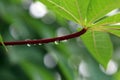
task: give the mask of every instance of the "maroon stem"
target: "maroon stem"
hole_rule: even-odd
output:
[[[19,41],[3,42],[5,46],[6,45],[19,45],[32,44],[42,44],[52,42],[58,41],[67,40],[69,39],[78,37],[83,34],[87,31],[87,28],[83,28],[81,31],[68,35],[63,36],[59,37],[51,38],[43,39],[33,40]],[[1,45],[2,45],[1,41],[0,44]]]

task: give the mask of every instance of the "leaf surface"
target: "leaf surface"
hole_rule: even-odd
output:
[[[81,25],[82,25],[85,20],[86,13],[88,5],[90,0],[69,0],[71,1],[67,0],[39,0],[45,4],[55,12],[61,15],[65,18],[69,20],[75,21],[77,23]]]
[[[111,24],[120,23],[120,12],[117,12],[117,13],[118,14],[112,13],[116,15],[112,15],[112,14],[111,12],[111,16],[105,16],[107,17],[95,24],[96,26],[103,25]]]
[[[94,31],[91,31],[87,32],[84,36],[83,34],[82,39],[84,43],[88,49],[91,53],[94,58],[101,64],[105,67],[107,66],[107,64],[111,57],[113,52],[113,50],[112,46],[111,41],[108,34],[100,32],[96,31],[98,32]]]
[[[115,26],[107,26],[103,27],[106,29],[104,30],[116,36],[120,37],[120,25],[115,25],[117,26],[113,25]]]
[[[103,24],[107,22],[109,25],[109,23],[118,22],[120,18],[118,14],[114,16],[104,18],[104,16],[113,10],[117,8],[120,8],[120,0],[87,0],[39,0],[42,2],[55,12],[67,19],[73,21],[77,23],[83,27],[91,27],[89,31],[82,37],[83,41],[95,59],[105,67],[107,66],[107,64],[111,57],[113,50],[112,44],[110,40],[109,35],[106,33],[98,32],[101,31],[106,31],[116,35],[119,36],[119,30],[113,31],[109,29],[109,31],[105,25],[103,29]],[[98,21],[101,24],[93,24]],[[102,25],[102,29],[101,27]]]
[[[92,24],[93,23],[98,19],[104,16],[111,11],[115,9],[120,7],[120,1],[118,0],[113,0],[115,1],[111,0],[90,0],[87,11],[87,23]]]

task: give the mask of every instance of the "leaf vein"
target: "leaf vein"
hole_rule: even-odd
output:
[[[50,0],[47,1],[49,2],[57,7],[61,9],[73,18],[74,20],[80,24],[80,22],[71,12],[67,10],[63,7]]]

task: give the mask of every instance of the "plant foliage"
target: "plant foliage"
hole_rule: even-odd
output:
[[[112,52],[113,54],[113,49],[111,41],[107,32],[114,34],[118,36],[120,35],[120,30],[119,32],[120,26],[115,27],[113,26],[109,26],[110,24],[114,24],[119,22],[120,16],[119,14],[117,14],[112,16],[106,15],[110,12],[115,9],[118,9],[120,6],[120,1],[118,0],[84,0],[50,0],[39,0],[48,6],[51,9],[55,12],[67,19],[75,22],[83,27],[90,27],[88,33],[87,33],[81,37],[84,43],[95,59],[101,64],[105,67],[106,67],[108,62],[111,58]]]

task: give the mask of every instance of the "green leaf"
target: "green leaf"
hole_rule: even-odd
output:
[[[106,26],[105,25],[104,30],[110,33],[119,37],[120,37],[120,25],[115,25],[117,26],[113,25],[115,26]]]
[[[88,5],[88,4],[90,0],[69,0],[71,1],[67,0],[39,0],[45,4],[51,9],[55,12],[61,15],[65,18],[69,20],[75,21],[77,23],[81,25],[82,25],[85,20],[86,13]]]
[[[82,39],[84,43],[88,49],[91,53],[94,58],[101,64],[106,68],[107,66],[107,64],[111,57],[113,52],[113,47],[110,39],[108,34],[100,32],[93,31],[88,31],[84,36],[83,34]]]
[[[83,40],[88,49],[97,61],[103,65],[105,68],[111,56],[113,49],[111,42],[109,38],[108,34],[100,32],[94,32],[97,31],[103,31],[104,29],[109,32],[114,33],[114,34],[119,36],[119,32],[117,31],[107,30],[100,26],[103,26],[102,23],[100,25],[94,24],[97,20],[101,21],[105,19],[107,20],[102,22],[108,22],[109,23],[113,22],[117,22],[119,21],[119,17],[118,20],[117,18],[118,16],[114,18],[114,17],[110,19],[110,17],[105,18],[103,17],[107,14],[113,10],[120,7],[120,0],[69,0],[71,1],[65,0],[39,0],[42,2],[51,9],[55,12],[61,15],[65,18],[69,20],[75,21],[75,22],[84,27],[92,27],[88,29],[92,31],[86,32],[88,33],[84,35]],[[116,19],[117,20],[111,21],[114,19]],[[108,20],[106,19],[108,18]],[[101,19],[102,18],[104,19]]]
[[[100,18],[104,16],[108,13],[114,9],[119,8],[120,6],[120,0],[113,0],[115,1],[111,0],[90,0],[87,11],[87,23],[92,24],[93,23]]]
[[[96,26],[103,25],[112,24],[119,23],[120,21],[120,12],[116,14],[111,16],[107,16],[102,20],[95,24]]]
[[[120,37],[120,30],[109,30],[108,32],[119,37]]]
[[[120,70],[118,70],[117,73],[116,72],[114,76],[113,76],[115,80],[119,80],[120,78]]]
[[[64,0],[39,0],[45,4],[54,11],[58,13],[64,17],[65,18],[69,20],[70,20],[74,21],[83,26],[84,25],[86,24],[86,21],[87,19],[87,23],[91,25],[93,23],[98,19],[102,17],[114,9],[119,8],[120,6],[120,1],[118,0],[104,0],[106,1],[102,0],[70,0],[72,1]]]
[[[3,41],[3,39],[1,35],[0,36],[0,41],[2,44],[2,45],[6,51],[7,53],[8,51],[8,50]]]

